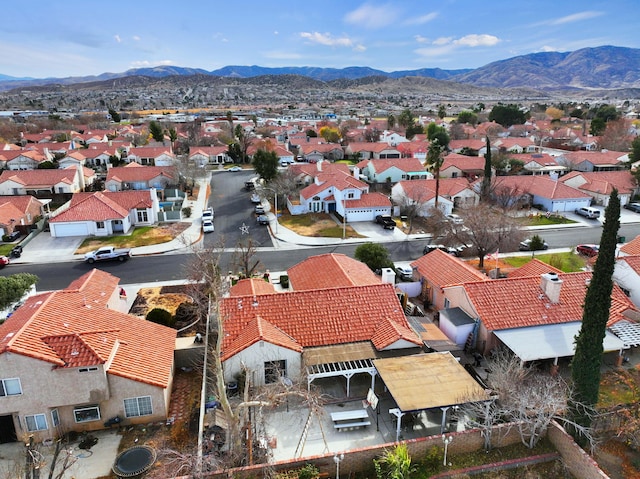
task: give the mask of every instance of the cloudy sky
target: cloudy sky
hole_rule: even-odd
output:
[[[95,75],[107,72],[122,72],[132,68],[167,65],[213,70],[229,65],[256,65],[268,67],[295,66],[329,67],[366,66],[386,71],[437,67],[445,69],[476,68],[497,60],[542,51],[571,51],[586,47],[609,45],[639,48],[638,21],[640,14],[640,0],[528,0],[400,0],[378,1],[324,0],[319,2],[251,0],[180,0],[172,2],[161,0],[30,0],[26,2],[11,0],[3,3],[3,20],[0,26],[0,75],[35,78]]]

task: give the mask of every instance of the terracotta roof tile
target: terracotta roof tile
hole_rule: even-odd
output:
[[[123,167],[113,167],[108,170],[106,181],[110,181],[110,180],[124,182],[149,181],[157,177],[163,176],[172,179],[176,179],[176,171],[174,167],[156,166],[143,166],[136,163],[131,163],[130,165]]]
[[[418,275],[426,279],[433,285],[441,288],[450,285],[479,281],[487,281],[489,278],[465,262],[454,256],[440,250],[434,250],[411,263],[411,266],[417,269]]]
[[[640,235],[639,235],[629,242],[625,244],[620,248],[620,252],[626,255],[640,255]]]
[[[288,269],[287,272],[292,289],[297,291],[341,287],[381,284],[380,278],[371,271],[369,267],[362,263],[343,254],[329,253],[321,255],[312,256]]]
[[[107,308],[107,302],[117,288],[118,278],[99,270],[95,269],[71,283],[67,289],[32,296],[0,326],[0,354],[8,352],[27,356],[49,362],[59,367],[72,367],[104,363],[111,359],[107,373],[160,387],[167,387],[171,380],[176,331],[172,329]]]
[[[229,345],[227,349],[231,351],[239,352],[260,341],[264,341],[298,352],[302,352],[302,346],[293,338],[272,324],[258,317],[256,317],[249,322],[243,330]]]
[[[391,202],[388,197],[388,196],[382,193],[374,192],[376,193],[363,193],[359,199],[350,199],[345,201],[345,207],[348,209],[361,208],[384,207],[391,207]]]
[[[75,194],[72,199],[70,206],[50,219],[51,223],[76,221],[103,221],[119,219],[123,219],[129,215],[129,210],[121,206],[105,193],[98,192],[88,193]],[[144,192],[149,196],[148,192]]]
[[[40,169],[38,170],[4,170],[0,176],[0,183],[8,181],[13,181],[22,185],[26,188],[50,187],[59,183],[73,184],[75,176],[77,175],[77,170],[73,169]]]
[[[526,276],[535,276],[540,277],[540,275],[551,272],[558,273],[562,273],[562,271],[548,264],[543,262],[536,258],[533,258],[532,260],[526,263],[522,266],[510,272],[507,276],[510,278]]]
[[[259,278],[247,278],[239,281],[230,288],[229,295],[233,297],[236,296],[243,296],[267,294],[276,293],[275,289],[271,283]]]
[[[392,284],[381,284],[343,288],[330,288],[319,290],[299,291],[277,294],[225,298],[220,301],[219,312],[224,319],[223,360],[227,359],[241,350],[241,344],[235,341],[245,330],[251,321],[259,317],[292,338],[303,347],[322,346],[372,340],[382,320],[387,319],[400,325],[399,332],[405,331],[405,340],[420,346],[420,340],[410,329]],[[248,337],[242,344],[246,344]]]
[[[592,276],[592,272],[579,272],[575,273],[563,273],[558,275],[562,282],[559,302],[554,304],[542,291],[540,276],[528,276],[473,283],[467,283],[463,285],[472,306],[488,330],[493,331],[513,328],[581,321],[583,312],[583,305],[588,283]],[[619,287],[614,286],[608,326],[624,319],[623,312],[635,307]]]

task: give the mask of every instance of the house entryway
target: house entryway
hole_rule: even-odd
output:
[[[13,419],[12,415],[5,415],[0,417],[0,444],[8,443],[17,441],[17,437]]]

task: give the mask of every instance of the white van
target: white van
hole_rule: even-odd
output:
[[[600,212],[598,209],[590,207],[583,207],[575,209],[575,213],[581,216],[585,217],[589,219],[596,219],[600,217]]]

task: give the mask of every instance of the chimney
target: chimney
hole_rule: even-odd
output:
[[[384,284],[395,284],[396,282],[395,280],[396,274],[392,268],[382,268],[381,271],[381,282]]]
[[[550,273],[541,274],[541,282],[540,286],[543,292],[547,297],[551,303],[558,304],[560,299],[560,294],[563,281],[558,277],[557,273]]]
[[[322,164],[323,160],[321,159],[319,160],[318,160],[316,164],[317,170],[321,172],[322,170]]]
[[[353,174],[354,178],[359,179],[360,179],[360,169],[358,167],[354,167]]]

